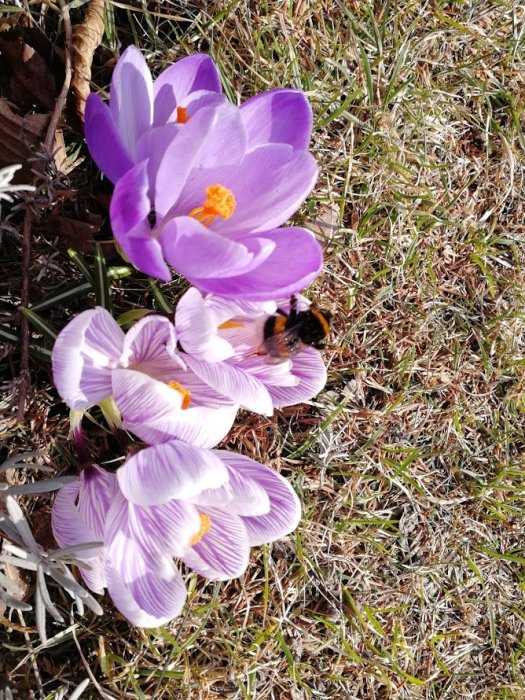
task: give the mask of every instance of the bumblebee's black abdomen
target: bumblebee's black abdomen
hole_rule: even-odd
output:
[[[299,313],[297,319],[297,329],[298,335],[302,342],[308,345],[316,345],[326,338],[330,329],[330,318],[328,312],[321,311],[317,309],[309,309]]]

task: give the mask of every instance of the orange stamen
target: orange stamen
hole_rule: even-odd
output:
[[[209,530],[211,526],[211,518],[206,514],[199,513],[199,515],[201,522],[200,528],[196,535],[192,537],[189,543],[189,546],[193,546],[197,544],[204,536]]]
[[[219,329],[223,329],[240,328],[244,327],[245,324],[242,323],[229,320],[222,323],[218,326]]]
[[[206,188],[206,199],[204,205],[193,209],[188,215],[193,217],[202,223],[206,226],[210,225],[218,215],[225,220],[231,217],[235,209],[236,203],[234,196],[231,190],[219,184],[215,184]]]
[[[169,381],[171,382],[167,382],[168,386],[173,389],[179,392],[182,396],[182,403],[181,407],[183,410],[188,408],[190,404],[191,398],[191,392],[186,389],[178,382],[174,381]]]

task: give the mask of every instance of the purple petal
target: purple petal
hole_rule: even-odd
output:
[[[318,169],[314,158],[306,151],[297,151],[285,144],[271,144],[266,146],[262,146],[247,154],[241,162],[235,165],[224,165],[192,173],[191,186],[186,188],[188,194],[204,191],[208,185],[218,183],[231,190],[236,200],[236,207],[230,218],[223,220],[218,217],[210,227],[218,233],[230,234],[236,232],[262,232],[281,225],[298,209],[311,191],[316,181]],[[182,197],[180,207],[184,208]],[[196,206],[203,202],[198,202],[192,205]]]
[[[273,415],[273,406],[271,398],[265,386],[253,376],[233,365],[223,362],[205,362],[198,360],[190,355],[186,355],[185,360],[190,369],[199,377],[216,391],[223,395],[235,403],[249,410],[266,415]]]
[[[56,494],[52,509],[51,518],[52,531],[56,541],[60,547],[68,547],[101,540],[89,527],[76,504],[80,488],[80,480],[65,486]],[[89,588],[96,593],[102,594],[106,585],[102,552],[100,548],[90,550],[82,550],[77,553],[76,558],[89,564],[90,569],[86,567],[81,569],[82,575]]]
[[[143,565],[141,569],[137,566],[136,578],[131,581],[123,580],[119,571],[111,567],[107,567],[107,585],[108,591],[115,605],[128,621],[137,626],[147,628],[160,627],[181,614],[186,598],[186,590],[181,575],[173,565],[170,574],[155,572]]]
[[[135,369],[148,373],[149,365],[153,369],[159,364],[170,363],[172,370],[184,366],[183,362],[176,359],[177,355],[169,356],[165,347],[169,346],[171,350],[176,350],[176,340],[174,326],[168,318],[153,313],[141,319],[133,325],[126,335],[124,343],[124,348],[121,361],[124,366],[131,366]]]
[[[299,378],[299,383],[294,386],[267,386],[268,390],[272,398],[275,407],[282,407],[297,404],[310,399],[317,395],[325,386],[327,377],[326,368],[322,356],[315,348],[305,347],[301,352],[294,356],[292,362],[292,373]]]
[[[110,215],[113,232],[119,242],[139,225],[147,220],[152,207],[148,194],[149,184],[147,161],[142,161],[126,173],[117,183],[112,196],[110,207]]]
[[[256,269],[236,277],[220,278],[200,278],[194,277],[190,280],[194,286],[227,298],[242,296],[245,301],[267,301],[279,298],[288,298],[310,284],[318,275],[322,268],[322,249],[319,243],[311,233],[305,229],[290,227],[262,233],[265,240],[274,240],[276,246],[274,252]],[[248,246],[254,236],[243,236],[240,240]]]
[[[176,309],[175,322],[178,339],[185,352],[190,354],[196,358],[213,362],[223,360],[233,355],[233,348],[228,342],[220,337],[218,333],[218,325],[213,314],[209,311],[201,294],[196,288],[190,288],[179,301]]]
[[[86,101],[84,130],[87,144],[91,155],[100,169],[111,182],[116,183],[134,164],[132,159],[121,140],[119,132],[109,108],[98,95],[91,93]]]
[[[228,480],[218,488],[207,488],[191,500],[197,506],[218,506],[229,512],[241,516],[251,516],[264,515],[270,511],[270,501],[265,488],[256,481],[238,470],[231,467],[224,462],[227,468]],[[222,457],[222,452],[214,450],[213,453]]]
[[[183,58],[163,71],[153,84],[155,124],[161,124],[168,121],[177,106],[184,106],[193,92],[203,90],[217,93],[221,92],[220,78],[215,65],[209,56],[201,54],[197,54]]]
[[[219,456],[232,470],[236,470],[241,478],[245,477],[252,479],[264,488],[269,497],[271,508],[267,514],[253,517],[242,517],[243,522],[247,530],[251,546],[272,542],[293,531],[297,526],[300,519],[301,511],[300,502],[291,486],[283,477],[273,470],[246,457],[223,451],[218,449]]]
[[[122,414],[126,429],[131,431],[148,444],[155,444],[177,438],[187,443],[206,448],[215,446],[228,433],[235,418],[237,406],[233,404],[219,407],[215,404],[212,408],[200,407],[181,409],[182,397],[180,393],[166,384],[141,373],[131,370],[118,370],[113,373],[113,393],[118,407]]]
[[[249,239],[249,247],[240,242],[233,241],[208,229],[198,221],[189,217],[179,217],[164,225],[160,240],[167,261],[181,274],[190,280],[198,278],[199,280],[208,278],[237,276],[259,267],[272,253],[275,247],[274,240],[266,240],[262,237]]]
[[[75,409],[88,408],[111,395],[111,370],[117,367],[124,340],[124,333],[106,309],[98,308],[81,313],[75,318],[60,332],[55,343],[52,354],[53,377],[59,394],[69,407]]]
[[[116,476],[93,464],[85,469],[81,475],[81,484],[78,502],[78,512],[97,540],[103,540],[107,515],[118,488]]]
[[[206,488],[215,489],[222,485],[228,478],[228,473],[220,459],[211,451],[178,441],[172,441],[144,449],[129,458],[117,472],[118,481],[123,494],[131,502],[143,506],[161,504],[173,499],[190,500]]]
[[[307,149],[311,137],[313,118],[311,106],[303,93],[298,91],[287,89],[274,89],[255,96],[241,105],[240,110],[247,133],[249,150],[268,143],[286,143],[297,149]]]
[[[166,149],[164,156],[160,162],[156,173],[154,206],[158,216],[162,217],[168,213],[171,208],[177,201],[201,149],[205,149],[208,142],[208,135],[213,126],[218,123],[221,115],[221,108],[206,107],[198,111],[184,126]]]
[[[148,195],[149,183],[147,162],[143,161],[129,171],[117,182],[110,205],[110,215],[113,232],[116,239],[125,254],[132,264],[144,273],[167,281],[171,280],[171,274],[165,262],[160,244],[153,235],[148,219],[151,208],[150,200]]]
[[[135,46],[129,46],[119,59],[113,73],[110,91],[110,109],[122,139],[132,157],[135,155],[136,144],[139,138],[152,124],[153,108],[153,85],[151,75],[143,56]]]
[[[217,508],[205,507],[199,507],[199,512],[203,515],[209,517],[209,529],[197,543],[187,549],[181,558],[185,564],[207,578],[213,580],[226,580],[240,576],[245,570],[248,564],[249,554],[249,544],[246,530],[240,517],[223,511]]]
[[[140,271],[147,275],[158,278],[166,282],[171,280],[172,276],[170,271],[164,259],[162,249],[157,239],[152,236],[150,227],[146,220],[126,235],[117,239],[127,259]]]

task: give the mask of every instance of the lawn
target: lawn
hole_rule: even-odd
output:
[[[188,572],[189,599],[183,616],[157,631],[133,628],[116,612],[108,596],[100,600],[104,616],[76,613],[58,585],[49,591],[66,624],[47,619],[48,646],[40,644],[31,612],[0,619],[0,678],[20,698],[66,698],[88,677],[83,697],[283,700],[320,699],[501,699],[525,697],[525,139],[525,8],[517,3],[484,1],[371,3],[366,1],[196,2],[106,3],[104,37],[93,58],[91,89],[105,95],[117,55],[130,43],[141,48],[154,75],[177,58],[200,51],[210,53],[220,68],[224,91],[235,103],[275,86],[305,90],[315,112],[312,149],[321,170],[315,189],[293,221],[316,232],[325,249],[324,272],[306,293],[334,313],[332,337],[324,353],[329,373],[326,389],[310,402],[278,411],[270,418],[242,413],[224,445],[273,466],[291,481],[303,504],[303,518],[296,532],[275,544],[253,549],[246,575],[229,583],[209,583]],[[73,314],[95,305],[95,294],[88,292],[41,304],[86,281],[66,251],[75,246],[92,266],[96,238],[111,268],[124,264],[112,248],[107,212],[110,189],[89,157],[72,103],[63,112],[68,174],[49,166],[37,182],[41,216],[33,218],[31,250],[23,244],[24,204],[1,210],[0,324],[22,338],[18,309],[29,281],[28,299],[44,321],[59,330]],[[45,351],[52,346],[42,329],[29,325],[34,353],[7,340],[1,358],[4,415],[0,430],[4,458],[34,449],[61,475],[75,472],[75,457],[68,439],[68,415],[53,386]],[[111,301],[120,314],[139,305],[158,309],[160,294],[172,304],[186,289],[180,279],[152,290],[144,274],[111,281]],[[50,497],[20,499],[39,544],[54,547],[49,521]],[[63,46],[64,34],[56,5],[29,4],[47,37]],[[101,458],[113,445],[94,412],[89,441]],[[72,3],[72,27],[83,19],[85,8]],[[35,580],[24,581],[30,603]]]

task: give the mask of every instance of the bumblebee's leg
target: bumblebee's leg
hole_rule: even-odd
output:
[[[288,316],[290,325],[295,325],[297,318],[298,314],[297,309],[297,298],[294,294],[290,300],[290,311]]]

